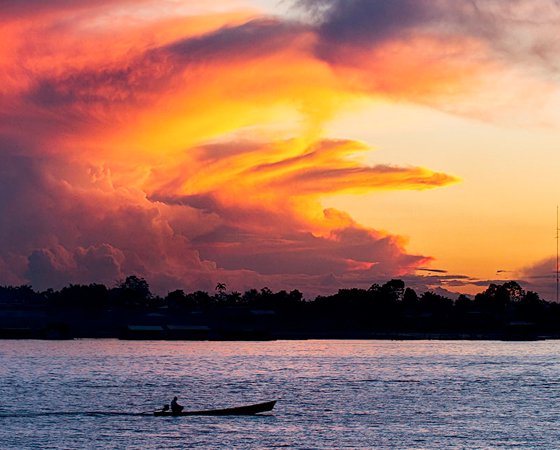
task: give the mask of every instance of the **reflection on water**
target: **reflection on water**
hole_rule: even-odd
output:
[[[560,384],[560,343],[553,341],[526,342],[422,341],[289,341],[251,342],[128,342],[113,340],[82,340],[58,342],[40,341],[0,341],[0,446],[1,450],[61,448],[76,449],[233,448],[388,449],[555,449],[560,436],[557,410]],[[252,417],[155,417],[146,413],[167,404],[175,394],[187,409],[222,408],[279,399],[272,414]]]

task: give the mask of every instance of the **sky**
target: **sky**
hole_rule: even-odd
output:
[[[189,0],[5,0],[0,5],[0,285],[29,284],[37,290],[98,282],[110,286],[129,275],[143,277],[160,296],[176,289],[213,291],[217,283],[226,283],[229,292],[266,287],[274,291],[299,289],[307,298],[335,293],[340,288],[365,288],[397,277],[419,292],[430,290],[450,296],[480,292],[489,284],[514,280],[548,300],[555,300],[560,120],[560,1],[554,0],[218,0],[209,2]]]

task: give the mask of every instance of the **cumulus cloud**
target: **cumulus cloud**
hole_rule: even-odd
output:
[[[352,139],[326,139],[322,134],[323,124],[340,110],[365,95],[446,107],[448,101],[480,87],[480,77],[499,65],[491,57],[512,51],[501,39],[515,24],[490,20],[503,11],[473,2],[359,1],[299,2],[318,15],[309,21],[258,16],[252,11],[180,14],[166,2],[171,14],[156,2],[146,1],[142,6],[155,14],[138,14],[134,2],[96,0],[81,3],[36,1],[4,3],[5,45],[0,48],[0,235],[0,283],[31,283],[37,288],[60,287],[68,283],[112,282],[129,274],[143,275],[160,294],[169,289],[210,289],[220,280],[237,289],[266,285],[276,289],[300,289],[309,295],[355,284],[361,286],[399,276],[409,276],[432,260],[428,255],[408,255],[405,239],[361,225],[341,211],[323,210],[320,198],[341,194],[360,194],[388,190],[421,190],[444,187],[460,181],[457,177],[422,167],[366,164],[358,156],[373,149]],[[554,67],[554,50],[540,46],[541,60]],[[531,10],[532,18],[540,18],[541,10]],[[30,5],[39,5],[42,14],[36,14]],[[514,8],[529,7],[520,0]]]
[[[87,249],[76,247],[72,253],[60,245],[49,249],[36,249],[27,257],[29,262],[25,276],[35,288],[44,290],[49,288],[60,289],[69,283],[80,284],[101,283],[112,286],[116,280],[123,278],[123,272],[120,266],[125,262],[126,258],[123,252],[107,244],[103,244],[98,247],[91,247]]]

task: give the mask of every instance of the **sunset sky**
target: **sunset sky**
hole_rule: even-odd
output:
[[[146,278],[154,293],[164,295],[173,289],[213,291],[217,282],[226,283],[228,291],[267,287],[274,291],[298,289],[308,298],[351,287],[365,288],[397,277],[421,292],[429,289],[451,296],[480,292],[490,283],[514,280],[548,300],[556,299],[556,208],[560,200],[560,2],[556,0],[221,0],[206,2],[189,0],[6,0],[0,6],[0,285],[31,284],[36,290],[100,282],[109,286],[131,274]]]

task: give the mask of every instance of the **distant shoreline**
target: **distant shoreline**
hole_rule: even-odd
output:
[[[224,284],[218,284],[214,295],[200,291],[186,294],[182,291],[172,291],[164,298],[152,295],[145,280],[132,276],[111,290],[102,285],[72,285],[59,291],[34,292],[29,286],[0,287],[0,339],[37,339],[116,338],[127,340],[212,341],[254,341],[308,339],[453,340],[484,340],[529,341],[560,338],[560,304],[543,300],[536,293],[524,290],[514,281],[498,285],[492,284],[473,299],[463,296],[453,300],[429,291],[419,295],[400,280],[391,280],[383,285],[374,284],[368,289],[340,289],[336,294],[307,301],[298,290],[293,292],[250,289],[243,294],[236,292],[226,293]]]
[[[9,336],[0,334],[0,340],[50,340],[54,341],[69,340],[96,340],[107,339],[125,341],[129,342],[134,341],[142,342],[151,341],[180,342],[256,342],[310,340],[328,341],[343,340],[416,341],[424,340],[441,341],[496,341],[513,342],[520,341],[524,342],[533,341],[556,340],[560,339],[560,335],[512,336],[506,336],[501,333],[469,333],[431,332],[427,333],[415,332],[409,333],[389,332],[385,333],[353,332],[342,333],[316,332],[298,332],[296,333],[272,333],[267,337],[250,337],[230,338],[218,335],[205,339],[175,339],[147,337],[124,338],[117,336],[102,335],[92,336],[80,336],[62,337],[58,335],[42,336]],[[0,331],[11,331],[5,329]],[[14,329],[14,331],[23,331]]]

